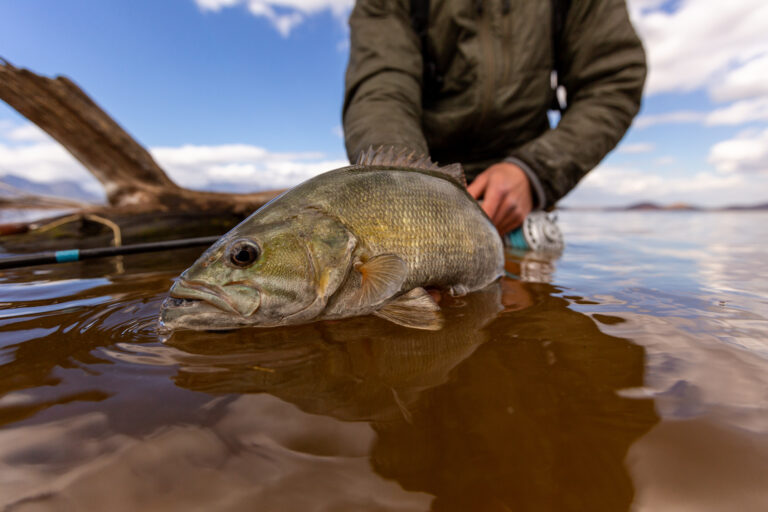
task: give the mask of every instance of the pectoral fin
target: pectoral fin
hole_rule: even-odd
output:
[[[382,302],[399,292],[407,276],[407,265],[401,258],[392,254],[382,254],[374,257],[364,263],[358,264],[354,267],[361,275],[361,284],[357,299],[360,306],[373,306]]]
[[[440,308],[424,288],[416,288],[388,303],[373,314],[392,322],[405,327],[427,330],[438,330],[442,328],[444,321]]]

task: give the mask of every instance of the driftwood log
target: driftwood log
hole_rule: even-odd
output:
[[[0,98],[55,139],[91,172],[104,187],[109,205],[70,204],[75,210],[107,218],[121,228],[124,242],[223,233],[230,227],[281,192],[277,190],[247,194],[232,194],[194,191],[180,187],[171,180],[146,149],[135,140],[71,80],[65,77],[47,78],[25,69],[16,67],[0,57]],[[47,234],[46,239],[61,239],[63,235],[87,235],[93,230],[84,222],[71,226],[63,226],[54,234]],[[0,242],[7,250],[23,250],[26,245],[40,243],[31,239],[32,233],[21,238],[5,236]],[[17,205],[43,207],[51,201],[43,198],[37,203],[32,196],[19,197]],[[2,203],[7,207],[13,206],[13,201],[5,197]]]

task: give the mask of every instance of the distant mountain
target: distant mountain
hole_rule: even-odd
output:
[[[698,211],[703,209],[701,207],[681,202],[676,202],[678,203],[673,203],[665,206],[664,209],[667,210],[690,211]]]
[[[634,211],[639,210],[663,210],[664,208],[660,205],[656,203],[650,202],[640,202],[628,206],[616,208],[622,210]]]
[[[667,205],[661,205],[651,202],[640,202],[619,209],[628,211],[649,210],[679,211],[694,211],[701,210],[701,208],[687,203],[678,202]]]
[[[761,203],[763,204],[749,205],[735,205],[729,206],[722,208],[722,210],[733,211],[759,210],[768,210],[768,203]]]
[[[85,189],[78,183],[74,181],[67,181],[63,180],[47,183],[42,183],[36,182],[14,175],[5,175],[0,177],[0,182],[31,194],[57,197],[96,203],[103,203],[105,200],[104,196],[97,195]]]
[[[709,208],[702,207],[683,202],[671,203],[666,205],[648,201],[644,201],[624,206],[611,206],[607,207],[597,206],[593,207],[585,206],[570,207],[565,205],[557,207],[562,210],[609,211],[615,212],[620,211],[763,211],[768,210],[768,203],[763,203],[752,205],[733,205],[725,207]]]

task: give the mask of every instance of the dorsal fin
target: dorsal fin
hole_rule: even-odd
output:
[[[375,165],[405,167],[434,171],[445,174],[453,180],[465,187],[466,187],[466,179],[461,164],[456,163],[441,167],[432,161],[429,157],[407,148],[392,146],[380,146],[376,148],[370,147],[359,154],[356,165],[369,166]]]
[[[443,173],[447,175],[452,179],[457,182],[465,188],[467,187],[467,183],[466,178],[463,167],[460,163],[454,163],[448,165],[439,167],[438,170]]]

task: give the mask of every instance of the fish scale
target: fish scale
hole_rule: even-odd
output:
[[[461,294],[485,287],[503,275],[504,251],[497,231],[452,168],[444,168],[394,152],[370,151],[365,165],[354,165],[321,174],[291,189],[250,216],[218,241],[185,273],[171,290],[172,297],[208,302],[194,307],[184,303],[190,314],[179,313],[170,305],[160,318],[170,327],[210,328],[231,325],[283,325],[373,313],[404,326],[428,329],[439,328],[439,308],[423,288],[434,287]],[[258,256],[245,263],[233,259],[236,254]]]
[[[273,211],[265,213],[264,221],[268,222],[286,216],[300,204],[306,201],[334,214],[357,235],[361,242],[373,253],[392,252],[402,257],[408,263],[411,274],[404,287],[418,283],[425,285],[442,285],[455,278],[463,279],[470,289],[493,280],[489,275],[503,258],[496,230],[471,197],[456,184],[432,172],[424,172],[407,168],[351,168],[342,169],[323,175],[322,186],[315,186],[312,180],[286,194],[286,202],[274,203]],[[499,259],[489,258],[494,252]]]

